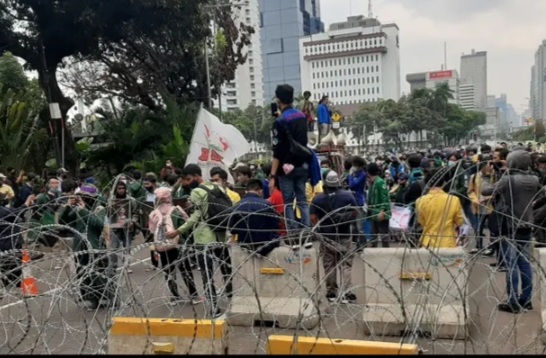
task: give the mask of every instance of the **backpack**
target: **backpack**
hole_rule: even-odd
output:
[[[333,234],[337,234],[345,232],[350,232],[351,225],[354,223],[354,208],[350,208],[348,207],[335,209],[334,207],[335,193],[331,194],[328,194],[327,201],[327,207],[325,208],[327,211],[327,215],[324,220],[321,230],[324,233]]]
[[[166,215],[159,213],[161,216],[161,220],[158,224],[154,232],[154,241],[157,252],[162,252],[178,247],[178,238],[172,239],[166,238],[166,233],[170,231],[175,229],[174,224],[172,220],[172,215],[175,210],[179,210],[178,206],[173,206]]]
[[[208,207],[207,211],[205,220],[207,224],[214,232],[221,233],[225,233],[228,229],[229,214],[233,206],[232,202],[228,195],[217,186],[215,185],[212,190],[203,185],[198,186],[207,192],[207,199]]]

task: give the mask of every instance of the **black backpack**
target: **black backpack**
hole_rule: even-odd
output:
[[[205,220],[206,222],[213,231],[219,233],[227,231],[228,227],[229,216],[232,210],[233,205],[228,195],[217,186],[215,185],[213,189],[210,189],[203,185],[198,186],[207,192],[207,199],[208,207]]]

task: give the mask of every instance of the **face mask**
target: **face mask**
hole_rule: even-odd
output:
[[[453,161],[448,161],[448,166],[453,166],[458,162]]]
[[[199,185],[200,184],[196,181],[192,181],[189,185],[183,186],[184,189],[188,191],[190,191],[198,187]]]

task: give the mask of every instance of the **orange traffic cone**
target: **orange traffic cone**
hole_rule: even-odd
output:
[[[35,279],[32,275],[30,266],[30,256],[28,250],[24,249],[22,253],[22,269],[23,275],[21,288],[22,290],[22,295],[27,297],[34,296],[38,295],[38,290]]]

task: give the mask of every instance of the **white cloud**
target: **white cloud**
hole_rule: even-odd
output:
[[[534,54],[539,45],[546,36],[546,23],[543,18],[546,13],[546,1],[528,0],[373,0],[373,13],[383,23],[396,22],[400,29],[401,58],[402,76],[402,89],[407,92],[410,88],[405,79],[407,73],[440,69],[444,59],[444,41],[447,42],[447,57],[448,67],[459,70],[461,53],[469,53],[472,49],[488,52],[488,92],[492,95],[507,94],[509,100],[518,112],[522,112],[529,96],[530,69],[534,61]],[[343,21],[352,11],[352,15],[367,15],[368,2],[364,0],[321,0],[321,16],[327,27],[332,22]]]

